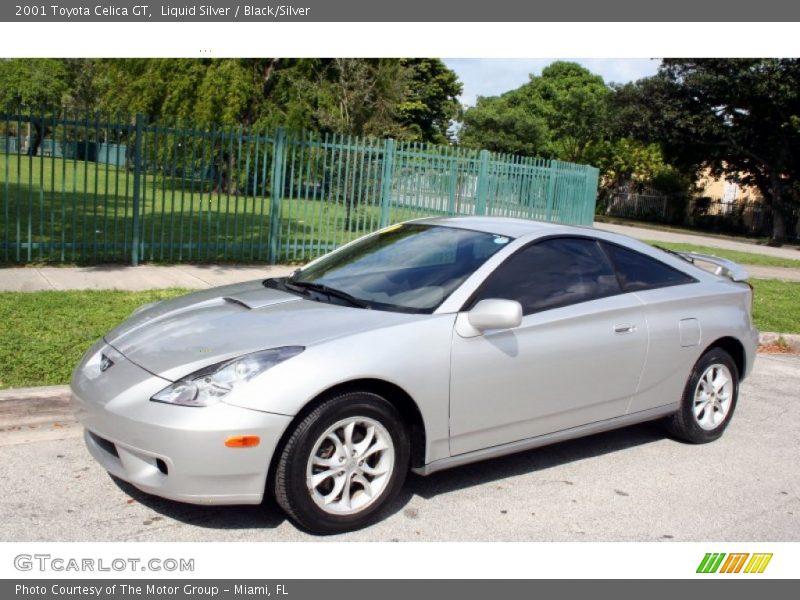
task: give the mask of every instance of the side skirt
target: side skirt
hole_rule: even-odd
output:
[[[419,475],[428,475],[440,471],[480,461],[507,455],[564,441],[578,438],[660,418],[674,413],[678,410],[680,405],[676,403],[621,416],[543,435],[474,451],[438,460],[421,467],[413,468],[413,472]]]

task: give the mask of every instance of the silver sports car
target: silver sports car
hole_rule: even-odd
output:
[[[146,492],[196,504],[257,504],[269,492],[296,523],[315,533],[332,533],[360,527],[373,520],[400,489],[409,469],[424,476],[443,469],[649,420],[663,419],[672,435],[697,444],[721,437],[734,412],[740,381],[752,370],[758,337],[751,318],[752,291],[740,266],[716,257],[670,253],[622,236],[591,229],[513,219],[462,217],[422,219],[391,226],[348,244],[285,277],[221,287],[142,307],[89,350],[73,373],[72,392],[89,451],[108,472]],[[710,262],[712,271],[694,265]]]

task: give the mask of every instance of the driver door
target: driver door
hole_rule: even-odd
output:
[[[551,238],[525,247],[507,259],[485,282],[467,308],[485,298],[505,298],[519,301],[523,307],[523,323],[514,329],[487,331],[475,337],[462,337],[456,328],[453,333],[451,367],[450,448],[454,455],[530,438],[622,415],[638,385],[647,352],[647,326],[642,305],[633,294],[623,294],[609,260],[595,240],[586,238]]]

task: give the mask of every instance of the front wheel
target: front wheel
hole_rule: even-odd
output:
[[[278,503],[294,521],[311,532],[324,534],[337,533],[360,528],[371,522],[377,514],[399,491],[407,473],[409,461],[409,442],[404,423],[394,406],[381,396],[368,392],[348,392],[328,399],[310,413],[297,425],[284,446],[275,472],[274,493]]]
[[[712,348],[703,355],[695,365],[685,387],[680,410],[667,420],[667,428],[674,436],[692,443],[708,443],[719,438],[727,427],[732,417],[737,402],[739,386],[739,374],[736,364],[730,355],[720,348]]]

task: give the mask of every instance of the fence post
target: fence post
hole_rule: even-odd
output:
[[[594,215],[596,210],[599,182],[599,169],[593,167],[590,169],[589,184],[588,186],[589,192],[587,199],[586,219],[584,224],[591,226],[594,221]]]
[[[132,233],[132,250],[131,254],[133,266],[137,266],[139,261],[139,234],[141,179],[141,139],[143,134],[144,124],[144,116],[138,112],[135,117],[135,138],[133,152],[133,191],[132,208],[133,212]]]
[[[551,222],[554,204],[556,184],[557,170],[556,166],[558,161],[552,159],[548,161],[548,188],[546,200],[546,220]]]
[[[476,188],[475,215],[486,215],[488,189],[488,175],[489,157],[490,153],[486,150],[482,150],[479,155],[479,166],[478,179]]]
[[[448,189],[448,214],[452,216],[456,214],[456,203],[458,180],[458,168],[457,159],[454,158],[451,162],[450,177]]]
[[[271,174],[271,190],[269,224],[268,264],[275,264],[278,258],[280,239],[280,221],[285,171],[285,156],[287,148],[286,141],[286,132],[284,128],[277,128],[275,132],[275,138],[273,142],[273,150]]]
[[[385,140],[384,145],[382,176],[380,215],[379,223],[381,228],[385,227],[389,224],[392,200],[392,183],[394,167],[395,147],[395,140],[390,138]]]

